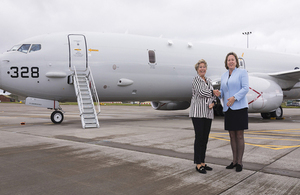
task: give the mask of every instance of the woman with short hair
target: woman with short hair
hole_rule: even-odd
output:
[[[195,68],[198,74],[193,80],[192,85],[192,96],[189,117],[191,117],[193,124],[195,133],[194,150],[194,162],[196,165],[196,169],[199,173],[206,174],[206,170],[207,172],[213,169],[205,164],[205,158],[208,140],[211,127],[212,120],[214,117],[213,107],[215,104],[216,97],[215,93],[218,93],[218,90],[213,90],[213,88],[211,80],[205,76],[207,68],[207,64],[205,60],[201,59],[196,63]]]

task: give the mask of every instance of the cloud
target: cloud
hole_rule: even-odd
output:
[[[246,36],[241,33],[249,30],[253,33],[249,36],[249,44],[251,48],[281,52],[300,53],[299,37],[298,33],[300,29],[300,14],[297,9],[300,7],[300,2],[297,0],[284,1],[280,0],[216,0],[209,1],[201,0],[155,0],[149,1],[127,0],[117,0],[103,1],[91,0],[87,1],[75,0],[70,1],[66,0],[53,0],[49,1],[35,0],[1,0],[0,5],[1,28],[0,35],[0,53],[2,53],[21,40],[42,34],[65,31],[88,31],[122,33],[127,32],[134,34],[158,37],[162,35],[164,37],[174,39],[182,39],[194,42],[201,42],[231,46],[240,47],[246,47]]]

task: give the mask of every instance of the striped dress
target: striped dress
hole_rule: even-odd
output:
[[[214,119],[214,114],[213,109],[209,109],[209,104],[210,104],[217,99],[216,98],[213,94],[212,92],[213,88],[211,80],[209,78],[205,77],[207,83],[198,75],[193,79],[192,86],[192,96],[189,117]]]

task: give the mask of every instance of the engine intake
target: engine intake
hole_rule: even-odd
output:
[[[274,81],[256,77],[249,76],[249,91],[247,95],[249,110],[247,111],[252,112],[262,112],[260,113],[273,111],[276,109],[280,106],[283,100],[283,93],[281,87],[276,83]]]

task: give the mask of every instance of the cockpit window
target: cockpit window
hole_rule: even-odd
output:
[[[17,45],[13,46],[10,50],[7,51],[17,51],[20,47],[22,45]]]
[[[27,53],[30,47],[30,44],[23,44],[17,51],[25,53]]]
[[[41,44],[23,44],[21,45],[17,45],[13,46],[9,51],[8,49],[8,53],[10,51],[18,51],[24,53],[28,53],[29,50],[29,53],[41,50]]]
[[[29,52],[33,52],[36,51],[41,50],[41,44],[32,44],[32,45]]]

